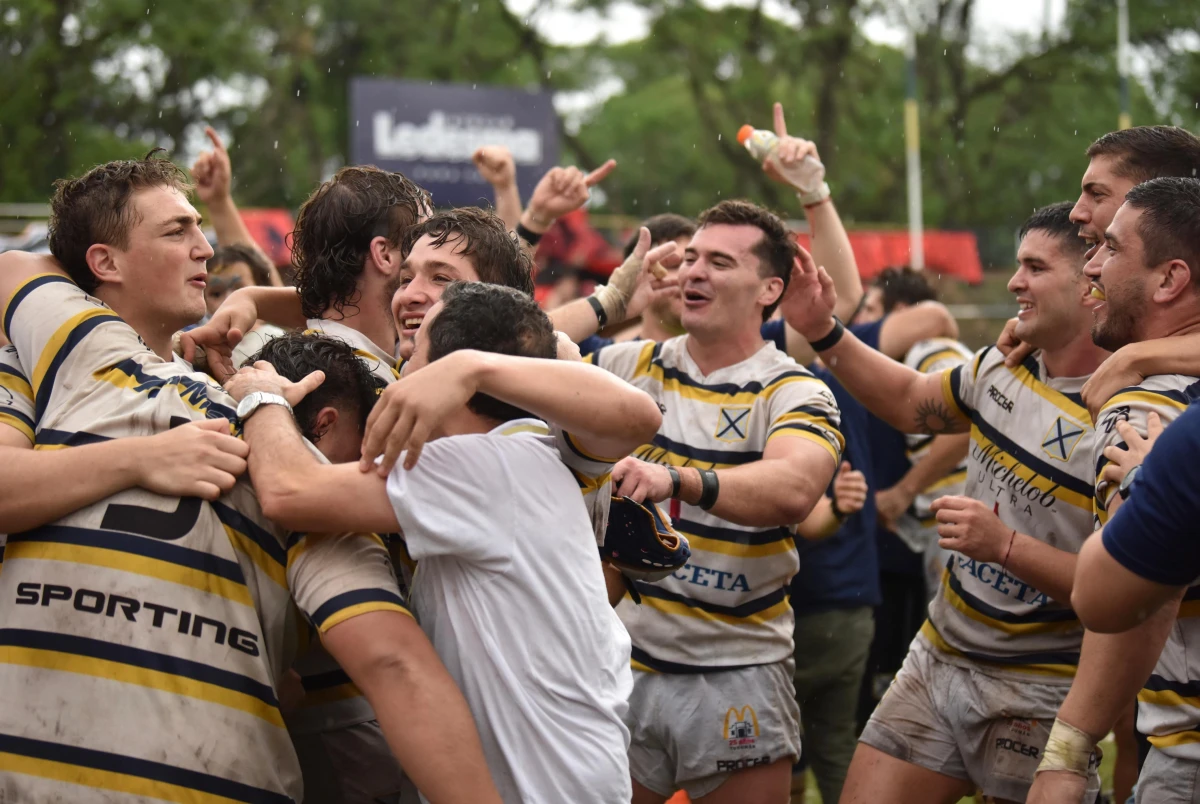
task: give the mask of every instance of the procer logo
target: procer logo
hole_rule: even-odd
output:
[[[1037,758],[1040,756],[1040,749],[1034,745],[1029,745],[1020,741],[1002,737],[996,739],[996,749],[1014,752],[1026,757]]]
[[[988,390],[988,395],[991,400],[1008,413],[1012,413],[1014,405],[1010,399],[994,385],[991,385]]]
[[[737,760],[719,760],[715,763],[717,772],[730,772],[743,770],[749,768],[768,765],[771,763],[771,758],[768,754],[767,756],[742,758]]]

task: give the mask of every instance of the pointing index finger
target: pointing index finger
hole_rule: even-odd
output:
[[[773,107],[774,121],[774,130],[777,136],[782,138],[787,136],[787,130],[785,120],[783,107],[780,102],[775,102]]]
[[[222,139],[216,130],[210,126],[206,126],[205,133],[208,138],[217,152],[224,152],[226,149]]]
[[[617,164],[614,159],[609,159],[601,166],[587,175],[584,180],[586,187],[591,187],[603,180],[616,168]]]

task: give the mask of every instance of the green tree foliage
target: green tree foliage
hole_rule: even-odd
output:
[[[734,139],[742,122],[768,127],[772,101],[784,101],[791,129],[817,142],[844,215],[866,223],[904,222],[903,53],[864,37],[864,23],[881,19],[917,29],[926,224],[936,227],[1011,226],[1039,204],[1075,196],[1086,144],[1115,125],[1118,107],[1115,56],[1115,3],[1110,0],[1069,0],[1066,23],[1050,35],[978,42],[973,0],[808,0],[723,4],[684,0],[639,0],[652,22],[642,41],[566,48],[551,45],[501,0],[10,0],[0,8],[0,142],[0,201],[45,199],[54,179],[107,159],[140,154],[158,144],[176,152],[208,121],[231,133],[239,199],[246,205],[298,205],[316,181],[344,161],[349,137],[348,80],[357,75],[547,88],[557,91],[589,90],[617,78],[622,89],[579,119],[559,121],[567,159],[591,168],[613,155],[622,166],[606,183],[608,210],[638,215],[669,209],[693,213],[721,197],[748,195],[785,208],[794,202],[767,181]],[[1149,86],[1133,85],[1133,122],[1171,122],[1195,128],[1200,116],[1200,59],[1194,51],[1200,11],[1192,0],[1140,0],[1129,5],[1138,64]],[[612,0],[543,0],[543,5],[606,10]]]

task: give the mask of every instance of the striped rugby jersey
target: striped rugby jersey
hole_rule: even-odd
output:
[[[951,338],[934,338],[919,342],[910,349],[905,358],[905,365],[918,371],[930,374],[950,370],[971,360],[975,356],[965,345]],[[936,528],[936,520],[930,508],[933,501],[943,496],[962,495],[965,487],[967,466],[965,460],[957,466],[946,476],[921,492],[914,500],[912,510],[921,526],[927,528]],[[911,434],[906,436],[908,460],[914,466],[926,456],[933,440],[932,436]]]
[[[34,438],[34,412],[32,391],[14,346],[0,347],[0,424],[8,425],[26,437],[32,445]],[[0,565],[2,567],[3,551],[7,538],[6,534],[0,533]]]
[[[691,560],[682,570],[656,584],[635,582],[643,603],[622,602],[618,611],[633,640],[634,669],[681,673],[703,672],[782,661],[792,656],[794,616],[787,597],[788,583],[800,566],[791,528],[754,528],[729,523],[696,506],[681,504],[673,525],[690,540]],[[662,342],[625,342],[594,351],[588,359],[650,394],[663,410],[663,425],[653,441],[633,453],[642,460],[667,465],[725,469],[760,460],[768,441],[778,437],[799,437],[822,445],[837,462],[844,447],[837,404],[827,386],[769,342],[748,359],[704,376],[687,352],[687,335]]]
[[[1090,417],[1078,394],[1086,378],[1047,378],[1040,357],[1032,357],[1016,368],[1005,367],[1003,354],[988,346],[967,363],[942,374],[945,404],[971,421],[966,495],[994,507],[1003,524],[1059,549],[1076,554],[1092,530],[1093,445],[1095,436]],[[1038,675],[1042,682],[1069,685],[1077,667],[1083,629],[1068,603],[1059,603],[998,566],[952,553],[922,633],[947,659],[992,675]]]
[[[405,611],[385,549],[372,537],[287,535],[266,521],[245,478],[216,502],[162,497],[142,489],[126,490],[44,527],[10,536],[0,582],[0,788],[14,800],[92,802],[127,800],[288,802],[301,799],[299,768],[277,705],[275,682],[294,658],[302,629],[296,606],[321,631],[369,610]],[[40,275],[25,282],[5,305],[0,322],[21,357],[34,399],[36,447],[55,448],[163,431],[175,424],[232,414],[232,400],[206,378],[155,356],[114,312],[60,275]]]
[[[1176,622],[1153,672],[1139,695],[1137,726],[1153,745],[1168,755],[1195,762],[1200,760],[1200,583],[1187,590]],[[1156,411],[1165,427],[1174,421],[1200,394],[1200,379],[1182,375],[1154,375],[1145,378],[1140,385],[1123,389],[1113,396],[1100,411],[1097,428],[1098,438],[1093,452],[1096,474],[1095,510],[1098,526],[1108,521],[1107,508],[1116,492],[1115,486],[1101,482],[1101,473],[1111,462],[1103,454],[1104,446],[1126,447],[1116,427],[1118,421],[1128,421],[1142,436],[1146,434],[1148,413]]]
[[[378,389],[382,389],[400,377],[395,356],[390,355],[360,332],[336,320],[316,319],[308,319],[305,333],[318,333],[342,340],[353,348],[356,355],[366,363],[376,381]]]

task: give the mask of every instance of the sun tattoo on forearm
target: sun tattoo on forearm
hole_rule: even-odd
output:
[[[939,435],[958,431],[961,426],[959,419],[943,401],[926,400],[918,403],[915,420],[916,432],[925,435]]]

